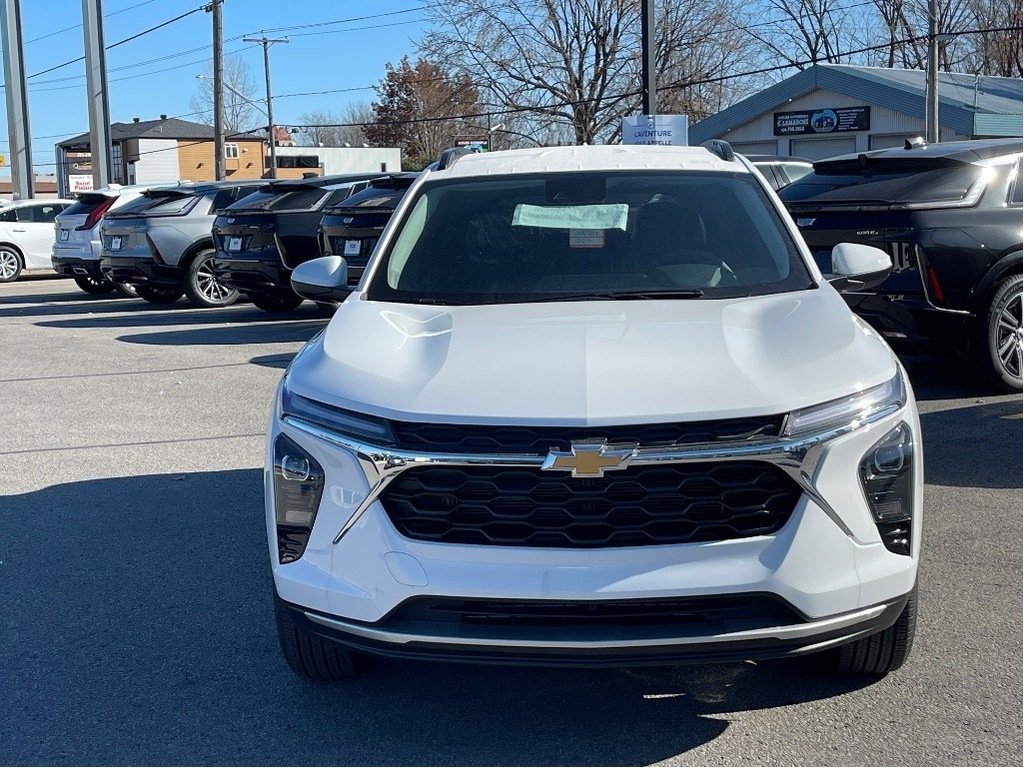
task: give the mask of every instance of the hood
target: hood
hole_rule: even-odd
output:
[[[358,293],[340,306],[325,332],[309,344],[291,364],[288,385],[299,394],[351,410],[394,419],[458,423],[586,426],[695,420],[775,414],[840,397],[891,378],[897,366],[889,346],[852,315],[839,293],[826,285],[816,290],[743,299],[573,302],[452,307],[427,307],[364,301]]]

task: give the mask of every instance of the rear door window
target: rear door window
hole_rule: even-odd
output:
[[[34,223],[51,224],[53,223],[57,214],[61,212],[61,207],[53,204],[25,206],[15,210],[18,221]]]

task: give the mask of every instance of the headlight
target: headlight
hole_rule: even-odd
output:
[[[275,439],[273,477],[279,561],[283,564],[295,561],[304,553],[316,515],[325,484],[323,469],[314,458],[293,441],[284,435],[280,435]]]
[[[860,465],[860,478],[868,504],[879,530],[883,542],[888,549],[898,554],[910,555],[911,527],[913,512],[913,469],[914,453],[913,436],[908,424],[902,423],[889,432],[864,455]]]
[[[281,416],[295,418],[324,428],[330,431],[361,440],[366,440],[378,446],[393,445],[394,437],[389,423],[384,419],[349,411],[316,401],[291,392],[286,377],[281,396]]]
[[[856,426],[896,412],[905,405],[907,397],[901,371],[897,370],[896,374],[887,382],[851,395],[818,405],[793,411],[788,416],[783,433],[783,437],[796,437],[823,432],[838,427],[849,425]]]

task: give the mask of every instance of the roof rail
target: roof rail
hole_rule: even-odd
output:
[[[707,150],[727,162],[735,160],[735,154],[728,141],[716,139],[708,142],[704,145]]]
[[[926,143],[923,137],[918,136],[918,137],[909,138],[905,139],[904,145],[904,149],[907,150],[926,146]]]
[[[442,151],[437,162],[437,166],[436,170],[440,171],[448,168],[454,165],[460,157],[470,154],[472,153],[464,147],[456,147],[446,149]]]

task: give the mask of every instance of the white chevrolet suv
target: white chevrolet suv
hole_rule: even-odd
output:
[[[840,244],[833,253],[833,274],[821,275],[792,221],[761,175],[722,141],[708,148],[609,146],[549,148],[463,156],[451,151],[414,183],[384,232],[358,287],[347,286],[344,258],[326,256],[296,267],[291,280],[298,294],[317,301],[342,301],[328,327],[295,356],[276,394],[268,433],[265,497],[278,629],[284,656],[295,673],[315,680],[354,675],[365,655],[562,665],[625,665],[780,657],[827,651],[839,670],[881,675],[903,664],[914,635],[923,484],[920,425],[908,378],[888,346],[848,309],[835,287],[871,285],[889,273],[889,256],[868,246]]]

